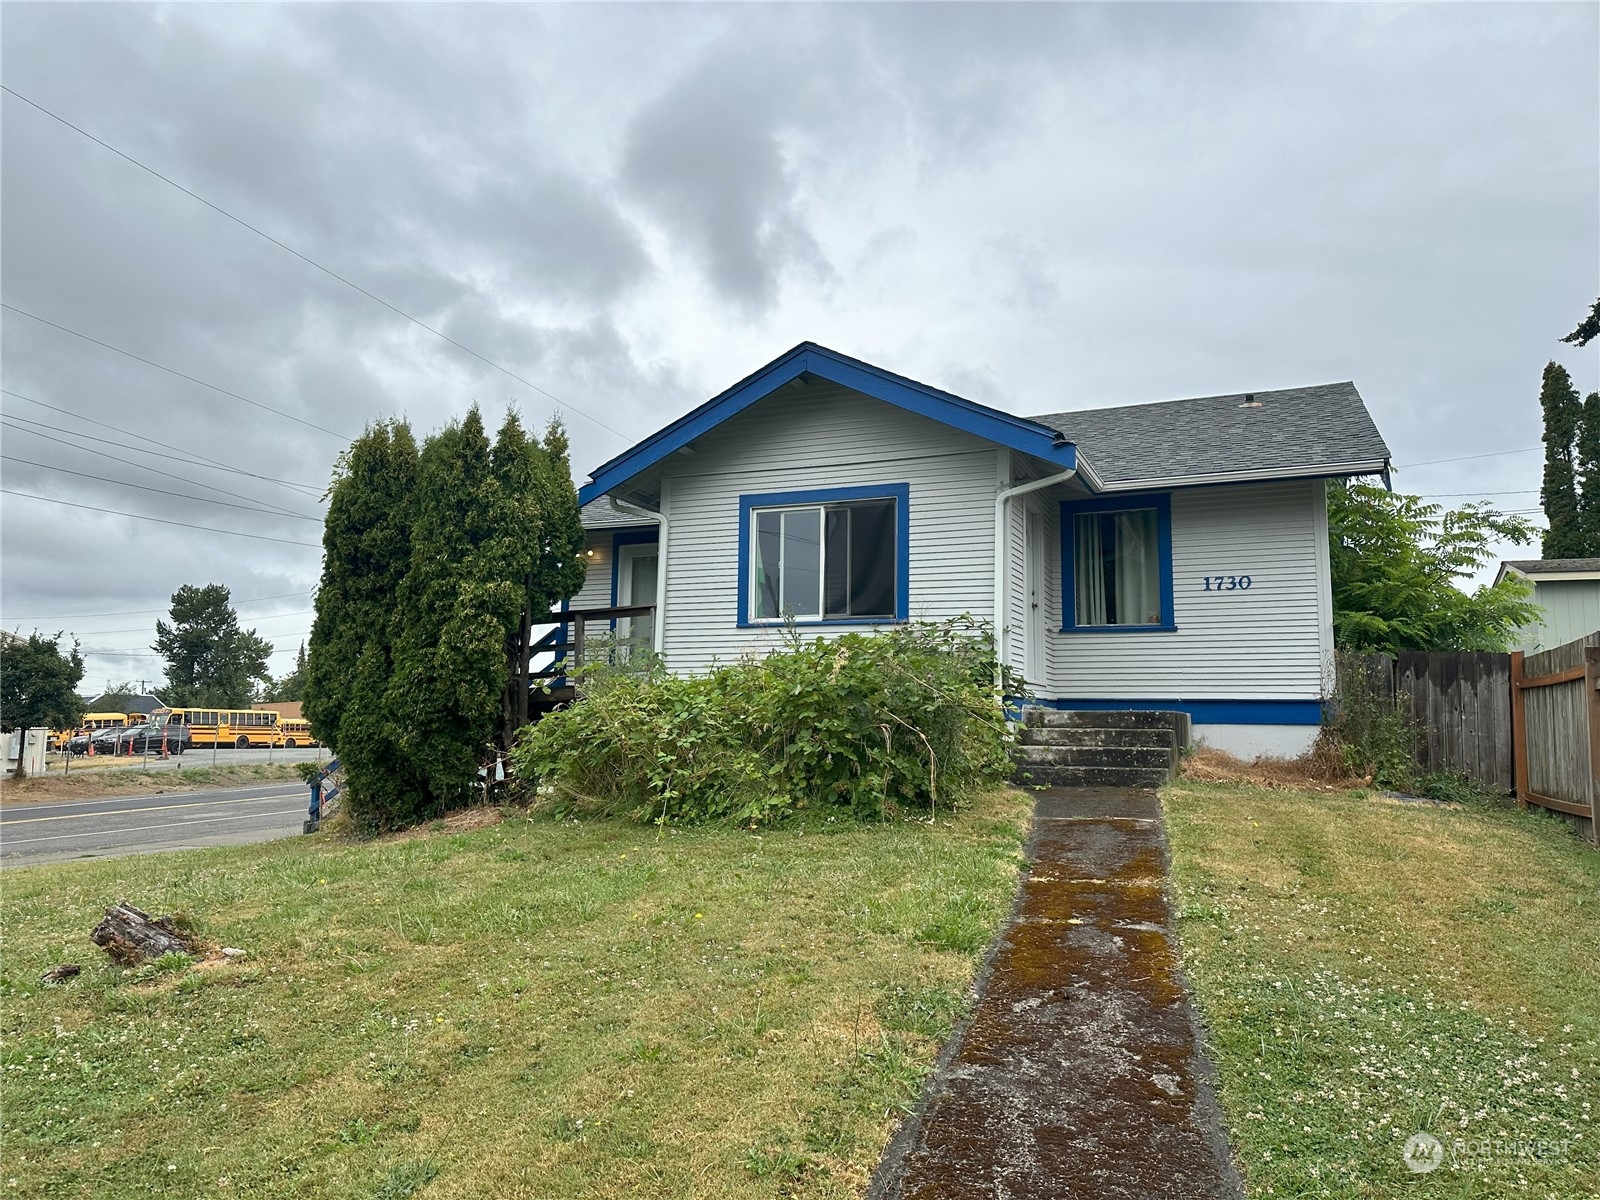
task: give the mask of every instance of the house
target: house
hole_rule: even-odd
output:
[[[1600,558],[1576,559],[1510,560],[1501,562],[1495,583],[1511,575],[1525,579],[1533,588],[1532,601],[1543,609],[1542,620],[1520,630],[1516,648],[1528,653],[1550,649],[1584,637],[1600,629]]]
[[[803,343],[596,469],[580,493],[588,572],[571,610],[652,604],[629,635],[651,640],[671,671],[690,672],[778,645],[787,616],[807,635],[966,615],[997,621],[1001,659],[1028,682],[1029,702],[1071,709],[1172,709],[1190,714],[1196,738],[1242,755],[1299,754],[1315,740],[1334,657],[1325,480],[1388,472],[1389,451],[1351,382],[1018,418],[812,344]]]
[[[251,705],[252,710],[278,712],[280,720],[289,719],[303,719],[302,706],[302,701],[287,701],[283,702],[256,702]]]
[[[152,694],[130,693],[103,693],[85,702],[87,711],[92,712],[106,711],[118,711],[147,717],[158,708],[163,707],[162,699]]]

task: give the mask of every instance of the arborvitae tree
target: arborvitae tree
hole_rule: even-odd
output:
[[[495,516],[496,540],[503,554],[502,575],[517,582],[520,594],[518,618],[506,637],[507,683],[502,695],[498,747],[509,750],[519,729],[529,721],[531,647],[535,626],[547,623],[553,605],[575,593],[582,583],[584,569],[581,557],[583,538],[576,493],[572,485],[565,432],[557,421],[550,424],[543,443],[525,434],[515,414],[507,414],[490,457],[499,492],[499,510]]]
[[[1581,524],[1583,537],[1578,557],[1600,557],[1600,392],[1592,392],[1583,402],[1575,451],[1576,468],[1579,475]]]
[[[340,458],[331,490],[323,540],[325,554],[306,666],[304,711],[318,737],[335,750],[345,767],[350,811],[366,826],[387,826],[410,819],[422,790],[421,779],[400,747],[397,722],[390,720],[386,694],[393,668],[397,632],[396,595],[410,566],[412,510],[419,452],[408,424],[397,421],[371,426]]]
[[[166,686],[164,698],[172,707],[212,706],[219,707],[243,707],[249,704],[257,684],[270,681],[267,664],[273,646],[253,631],[241,629],[226,586],[211,583],[203,588],[185,584],[172,595],[171,624],[158,619],[153,649],[166,660]]]
[[[1549,559],[1582,557],[1584,540],[1574,459],[1574,445],[1577,437],[1581,411],[1579,396],[1566,370],[1552,360],[1544,370],[1540,399],[1544,423],[1545,462],[1540,501],[1550,526],[1543,536],[1542,557]]]
[[[464,803],[495,737],[507,676],[506,631],[517,622],[520,590],[510,577],[512,564],[496,532],[502,507],[481,416],[474,406],[463,420],[428,438],[420,454],[411,538],[411,565],[397,596],[398,633],[394,674],[389,689],[390,708],[409,715],[400,740],[428,785],[418,813]]]

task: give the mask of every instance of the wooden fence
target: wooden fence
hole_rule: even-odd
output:
[[[1340,669],[1360,671],[1372,691],[1382,699],[1399,698],[1420,732],[1417,765],[1426,772],[1460,774],[1501,795],[1513,792],[1513,733],[1510,655],[1470,652],[1448,653],[1405,652],[1397,656],[1378,654],[1343,657]]]
[[[1520,806],[1536,805],[1568,815],[1586,839],[1597,841],[1595,806],[1600,800],[1600,632],[1553,649],[1525,657],[1520,653],[1511,655],[1516,795]]]

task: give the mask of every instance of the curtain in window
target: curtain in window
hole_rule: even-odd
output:
[[[1076,602],[1076,623],[1081,626],[1160,624],[1162,619],[1159,579],[1159,552],[1157,514],[1153,509],[1079,514],[1074,520],[1074,559]]]
[[[1075,545],[1076,621],[1078,625],[1104,625],[1110,623],[1108,611],[1103,563],[1104,553],[1100,522],[1095,514],[1081,514],[1075,518],[1074,541]]]

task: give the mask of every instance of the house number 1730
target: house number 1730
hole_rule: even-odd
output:
[[[1219,575],[1204,577],[1204,590],[1209,591],[1215,590],[1219,591],[1248,590],[1252,585],[1252,578],[1248,575]]]

